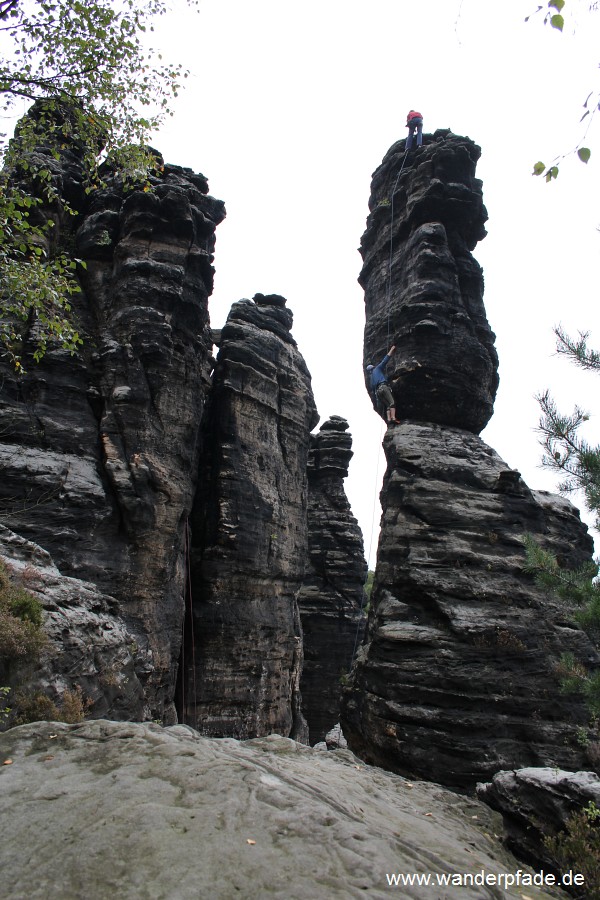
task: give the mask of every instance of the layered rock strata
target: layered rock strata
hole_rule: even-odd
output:
[[[365,364],[379,362],[393,342],[397,349],[387,369],[399,417],[461,427],[479,434],[491,417],[498,381],[494,335],[488,323],[483,303],[483,273],[471,252],[484,236],[487,213],[482,200],[482,182],[474,176],[480,148],[469,139],[440,130],[433,135],[425,135],[423,146],[406,154],[404,140],[392,145],[372,179],[367,227],[360,243],[363,265],[359,280],[365,291]]]
[[[57,149],[41,139],[39,152],[46,161],[58,194],[68,199],[78,214],[63,225],[53,206],[46,211],[56,224],[52,231],[55,248],[72,250],[73,242],[88,267],[78,273],[83,291],[74,306],[84,344],[76,356],[51,346],[39,366],[29,360],[27,377],[18,380],[6,365],[0,395],[0,504],[6,525],[48,550],[61,573],[83,579],[117,600],[121,617],[142,655],[136,673],[145,690],[136,715],[174,721],[173,699],[183,617],[185,523],[191,509],[199,458],[199,430],[213,362],[207,300],[212,289],[215,228],[224,216],[223,204],[209,196],[206,178],[184,168],[158,163],[146,186],[126,187],[119,172],[104,171],[106,186],[87,195],[82,187],[86,177],[78,148],[63,141]]]
[[[383,443],[388,464],[381,495],[383,512],[376,573],[366,639],[343,699],[341,723],[350,748],[373,763],[468,791],[500,769],[539,765],[579,768],[585,756],[574,738],[575,725],[587,723],[588,713],[582,700],[560,692],[561,655],[567,652],[593,672],[600,662],[595,647],[573,621],[572,610],[540,588],[526,569],[525,535],[556,555],[561,565],[575,567],[590,560],[593,544],[575,508],[563,499],[532,490],[477,435],[491,415],[497,379],[493,338],[483,309],[481,271],[468,252],[484,233],[481,184],[474,176],[479,149],[469,140],[439,131],[404,160],[404,143],[395,144],[374,177],[369,222],[363,243],[366,308],[365,357],[374,358],[394,341],[398,349],[388,366],[402,424],[389,429]],[[390,292],[386,283],[386,250],[392,243]],[[384,203],[395,184],[393,221]]]
[[[382,491],[382,526],[368,630],[345,700],[342,728],[351,748],[373,763],[467,790],[502,769],[541,764],[577,769],[586,759],[575,739],[575,724],[585,725],[589,715],[582,701],[561,692],[560,659],[568,651],[587,666],[598,666],[598,654],[587,636],[575,625],[566,606],[535,585],[533,577],[525,572],[525,535],[529,535],[568,566],[577,566],[589,558],[593,544],[571,503],[544,492],[533,492],[480,438],[465,431],[420,423],[408,423],[387,432],[384,444],[388,465]]]
[[[209,735],[248,737],[274,732],[306,738],[306,727],[300,712],[299,682],[302,665],[302,634],[296,597],[304,576],[308,543],[307,526],[308,485],[306,473],[310,432],[318,421],[307,368],[291,334],[293,315],[279,295],[256,295],[254,299],[235,302],[221,333],[205,429],[206,443],[192,525],[191,588],[191,620],[187,620],[179,699],[182,720]]]
[[[351,510],[344,488],[352,452],[352,438],[348,430],[348,421],[338,416],[334,416],[323,423],[318,433],[312,436],[308,459],[308,562],[307,573],[298,597],[304,640],[304,666],[301,680],[302,710],[308,723],[311,744],[321,741],[339,719],[341,684],[350,669],[354,652],[360,643],[364,626],[364,587],[367,571],[361,530]]]

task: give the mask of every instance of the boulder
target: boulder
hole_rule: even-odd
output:
[[[137,673],[152,668],[152,659],[146,648],[138,645],[119,612],[119,605],[115,598],[101,593],[94,584],[62,575],[45,550],[0,526],[0,559],[10,576],[40,602],[43,610],[43,630],[47,640],[38,658],[0,659],[0,684],[13,690],[5,701],[13,715],[22,713],[20,696],[26,699],[42,694],[60,709],[64,703],[66,694],[79,699],[81,716],[109,717],[116,720],[143,719],[147,713],[142,686]]]
[[[544,839],[562,832],[570,816],[588,807],[600,809],[600,779],[596,773],[588,771],[570,772],[555,768],[544,767],[540,768],[532,767],[496,773],[490,782],[477,785],[477,796],[503,816],[507,846],[520,858],[537,867],[542,866],[552,870],[556,868],[556,862],[544,844]]]

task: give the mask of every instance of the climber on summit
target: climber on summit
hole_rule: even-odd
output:
[[[408,151],[412,148],[413,138],[416,131],[416,146],[422,146],[422,138],[423,118],[420,112],[414,110],[410,110],[407,116],[406,126],[408,127],[409,131],[406,141],[406,151]]]
[[[385,374],[385,368],[391,357],[395,351],[395,345],[392,345],[388,352],[377,366],[369,365],[366,368],[368,375],[369,373],[371,390],[374,396],[382,405],[386,410],[386,420],[388,424],[400,424],[395,414],[395,403],[393,395]]]

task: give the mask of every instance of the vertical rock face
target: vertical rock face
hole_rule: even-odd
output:
[[[180,699],[183,720],[207,734],[245,737],[271,733],[305,737],[306,729],[300,714],[299,682],[302,663],[302,637],[296,597],[304,575],[307,546],[307,461],[310,431],[318,420],[306,367],[291,334],[292,316],[283,297],[256,295],[254,301],[242,300],[234,304],[219,339],[219,348],[205,430],[206,448],[192,523],[191,601],[193,621],[186,624]]]
[[[183,615],[184,561],[184,525],[191,508],[199,456],[199,431],[212,363],[212,342],[206,302],[212,288],[215,228],[224,216],[223,204],[208,195],[206,179],[188,169],[160,164],[147,189],[124,188],[119,173],[106,172],[106,187],[86,197],[81,187],[84,175],[77,169],[77,150],[63,149],[59,161],[42,145],[58,191],[78,202],[75,233],[54,228],[58,248],[75,240],[78,254],[88,265],[81,273],[83,292],[76,304],[84,346],[75,358],[51,347],[39,366],[30,364],[28,377],[18,381],[7,367],[0,397],[0,463],[3,473],[0,498],[6,525],[48,550],[61,573],[91,582],[117,600],[120,618],[127,624],[138,653],[136,675],[144,685],[144,700],[136,715],[174,721],[173,697]]]
[[[347,420],[334,415],[322,425],[318,433],[312,437],[308,460],[308,497],[309,557],[307,572],[298,598],[304,639],[304,666],[301,680],[302,710],[308,724],[311,744],[322,741],[327,733],[339,720],[341,682],[350,669],[354,650],[358,645],[364,628],[363,599],[367,571],[362,534],[346,497],[343,482],[348,473],[352,441]]]
[[[494,355],[479,292],[481,277],[465,278],[466,249],[483,230],[480,185],[473,177],[475,152],[470,140],[433,136],[397,180],[404,190],[397,202],[396,221],[404,224],[408,246],[414,238],[415,260],[423,253],[431,266],[423,295],[420,280],[406,282],[406,295],[392,295],[392,341],[398,344],[394,383],[403,424],[389,429],[383,442],[388,466],[382,490],[382,525],[367,636],[343,699],[342,725],[350,748],[375,764],[467,790],[499,770],[541,764],[575,769],[585,761],[574,737],[575,725],[588,721],[584,702],[560,692],[560,658],[565,651],[593,670],[600,660],[589,638],[575,626],[565,605],[537,587],[525,568],[525,535],[529,534],[567,566],[577,566],[591,558],[592,542],[574,507],[563,499],[530,489],[475,433],[489,418],[496,380]],[[367,297],[366,355],[381,351],[385,327],[385,280],[371,248],[367,250],[363,276]],[[374,180],[374,197],[378,198],[382,179],[393,180],[402,163],[402,146],[395,145]],[[389,217],[370,215],[367,247],[382,247],[389,238]],[[427,232],[449,237],[442,257],[421,241]],[[394,254],[393,283],[404,276],[411,257]],[[412,316],[412,291],[432,304],[427,312],[419,298]],[[406,373],[408,347],[419,365]],[[461,248],[450,265],[448,247]]]
[[[498,380],[494,336],[488,324],[483,303],[483,274],[471,251],[484,236],[487,214],[482,199],[482,183],[474,175],[481,149],[470,140],[440,130],[426,139],[422,148],[405,154],[403,140],[392,146],[373,177],[367,228],[360,243],[364,264],[359,280],[365,291],[365,363],[378,363],[394,341],[397,349],[387,370],[399,417],[460,427],[479,434],[491,417]]]

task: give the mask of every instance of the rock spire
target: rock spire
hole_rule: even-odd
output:
[[[498,384],[498,360],[483,303],[483,274],[471,251],[485,235],[486,210],[483,204],[481,181],[474,176],[480,148],[470,140],[441,130],[428,137],[422,148],[405,153],[403,140],[392,146],[373,176],[367,227],[360,243],[363,265],[359,280],[365,291],[365,364],[378,362],[393,342],[396,350],[387,374],[395,397],[398,417],[453,426],[479,433],[489,421]]]
[[[364,588],[367,572],[362,533],[352,512],[344,488],[351,456],[352,439],[347,420],[338,416],[331,416],[312,437],[308,459],[308,567],[298,598],[303,632],[304,664],[301,681],[302,709],[308,723],[310,744],[324,740],[326,734],[339,720],[341,686],[350,669],[355,649],[359,646],[366,618],[363,611],[365,605]]]
[[[364,265],[361,276],[366,302],[365,359],[373,359],[394,342],[398,349],[388,367],[402,425],[389,427],[384,442],[387,464],[382,493],[382,525],[367,633],[343,699],[342,726],[350,748],[374,764],[469,791],[499,770],[535,765],[577,768],[585,758],[574,737],[574,726],[586,723],[588,714],[582,699],[560,693],[561,655],[567,652],[586,667],[598,667],[598,655],[588,636],[575,625],[569,608],[537,586],[526,568],[525,538],[527,534],[571,568],[591,559],[592,542],[574,507],[564,499],[530,489],[477,435],[490,417],[497,383],[496,356],[482,301],[483,277],[470,251],[485,233],[481,183],[474,175],[479,148],[469,139],[438,131],[404,159],[404,142],[393,145],[373,179],[368,226],[362,242]],[[393,244],[391,290],[388,286],[389,244]],[[388,199],[395,184],[393,229]]]

